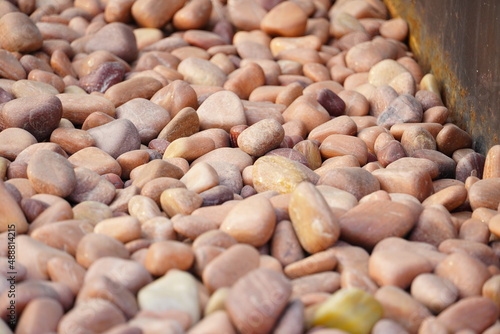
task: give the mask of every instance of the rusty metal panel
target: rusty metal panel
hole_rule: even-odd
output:
[[[442,96],[446,106],[450,109],[453,122],[470,133],[474,140],[474,148],[484,154],[492,145],[499,144],[500,130],[500,0],[384,0],[392,16],[404,18],[409,24],[410,31],[409,44],[424,71],[433,73],[440,84]]]

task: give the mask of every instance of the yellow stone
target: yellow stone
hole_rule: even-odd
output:
[[[440,96],[440,92],[439,85],[437,81],[437,80],[433,74],[428,73],[421,79],[420,83],[420,87],[421,89],[431,91],[435,93],[439,96]]]
[[[377,321],[382,318],[383,312],[382,305],[369,293],[357,288],[351,288],[349,289],[342,289],[336,292],[318,307],[313,318],[313,325],[339,329],[343,330],[352,334],[369,334],[372,328]]]
[[[307,181],[316,184],[319,179],[319,176],[307,167],[300,163],[281,156],[263,156],[256,161],[252,170],[252,175],[254,187],[258,192],[261,192],[269,190],[276,191],[282,194],[291,193],[300,182]]]

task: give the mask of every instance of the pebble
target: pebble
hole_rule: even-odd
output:
[[[337,188],[345,191],[355,196],[358,201],[365,196],[374,192],[380,190],[380,184],[376,177],[373,176],[370,172],[358,167],[336,167],[321,176],[318,182],[318,185],[325,185]]]
[[[168,273],[145,286],[139,290],[137,297],[139,306],[141,310],[145,310],[158,312],[167,311],[180,311],[185,312],[190,315],[191,321],[193,324],[199,321],[200,317],[200,307],[198,297],[198,288],[196,280],[191,274],[177,269],[171,269]]]
[[[76,332],[103,332],[117,325],[126,323],[126,319],[121,310],[111,302],[98,298],[92,298],[87,301],[77,304],[74,308],[64,315],[58,325],[57,332],[63,334],[68,334]]]
[[[500,192],[499,190],[500,178],[493,178],[492,177],[485,179],[481,180],[473,184],[468,190],[470,204],[472,209],[474,210],[478,208],[488,208],[493,210],[497,209],[500,203]]]
[[[483,176],[484,179],[489,178],[491,178],[500,177],[500,168],[498,167],[500,164],[500,145],[493,145],[489,150],[486,156],[486,160],[485,160]]]
[[[419,302],[426,306],[429,310],[435,314],[438,314],[454,303],[458,298],[459,294],[457,288],[450,280],[443,278],[431,273],[424,273],[417,276],[413,281],[411,285],[411,295]]]
[[[265,74],[262,68],[258,64],[254,63],[249,63],[244,66],[234,71],[229,75],[227,80],[224,84],[224,89],[234,92],[237,96],[247,101],[253,90],[265,84]]]
[[[230,189],[233,193],[238,194],[241,192],[243,185],[242,175],[239,169],[235,164],[231,163],[227,163],[220,161],[209,161],[208,164],[213,167],[218,176],[218,183],[220,186],[224,186]]]
[[[93,229],[93,225],[85,221],[77,220],[65,220],[44,225],[39,227],[29,234],[31,237],[44,243],[51,247],[65,251],[74,256],[75,256],[77,247],[80,241],[86,234],[91,233]],[[60,230],[62,232],[55,233]]]
[[[132,184],[137,187],[141,189],[148,183],[156,179],[166,177],[175,179],[179,179],[183,177],[184,173],[179,167],[173,164],[161,159],[154,159],[143,165],[139,166],[139,168],[132,170],[135,172]]]
[[[0,29],[5,32],[0,36],[0,42],[3,49],[13,52],[23,52],[27,53],[36,51],[42,47],[43,41],[42,35],[37,27],[34,23],[25,13],[17,12],[13,12],[3,15],[0,19]]]
[[[163,159],[176,158],[182,158],[187,160],[192,161],[198,158],[215,149],[215,145],[214,141],[210,138],[204,137],[183,137],[175,140],[169,144],[165,151],[163,155]]]
[[[337,265],[337,261],[335,256],[333,252],[327,249],[327,250],[316,253],[308,257],[289,264],[284,268],[284,273],[291,279],[321,272],[330,271],[334,269]]]
[[[314,128],[308,135],[308,139],[313,140],[317,140],[322,143],[328,136],[335,134],[350,136],[355,136],[357,132],[357,127],[353,120],[347,116],[343,115],[334,118]]]
[[[290,199],[289,212],[293,227],[300,243],[305,250],[310,253],[317,253],[326,249],[331,246],[338,240],[340,233],[340,227],[338,221],[330,212],[330,208],[319,191],[315,187],[314,185],[308,182],[304,182],[297,185],[293,191]]]
[[[297,37],[302,36],[306,33],[307,20],[307,16],[300,6],[291,1],[284,1],[271,9],[262,19],[260,23],[260,28],[266,33],[270,35],[276,35],[286,37]],[[285,21],[284,17],[288,18]]]
[[[413,212],[407,205],[391,201],[370,201],[361,203],[348,211],[340,217],[339,221],[341,229],[341,236],[342,240],[370,249],[374,247],[378,242],[386,238],[395,236],[398,237],[403,237],[413,228],[417,221],[420,212]],[[369,234],[365,234],[366,230],[373,231]],[[365,212],[371,212],[368,217]]]
[[[52,95],[42,94],[38,96],[20,97],[5,103],[0,112],[0,124],[2,128],[8,128],[15,127],[24,129],[33,135],[39,142],[49,138],[53,130],[57,128],[63,114],[63,108],[60,100]]]
[[[276,224],[275,230],[271,241],[270,254],[280,262],[284,267],[290,264],[300,260],[304,258],[304,253],[299,242],[296,234],[294,230],[291,222],[287,220],[282,220]]]
[[[64,128],[56,128],[52,133],[50,137],[50,141],[57,144],[67,153],[71,155],[81,150],[95,145],[95,142],[92,136],[85,131],[80,129]]]
[[[449,123],[444,125],[442,130],[438,134],[436,137],[436,141],[438,150],[447,155],[450,156],[458,149],[460,149],[472,147],[472,139],[470,135],[466,132],[453,124]]]
[[[141,227],[138,219],[134,217],[124,216],[122,217],[117,217],[105,219],[101,221],[96,224],[94,229],[94,233],[99,233],[107,235],[112,237],[125,244],[125,243],[141,238]]]
[[[51,298],[42,297],[32,300],[25,308],[16,327],[16,332],[24,334],[33,333],[37,331],[48,332],[57,332],[57,326],[64,313],[64,310],[59,302]]]
[[[375,65],[369,70],[369,75],[368,82],[376,87],[378,87],[386,85],[390,85],[391,82],[400,75],[404,73],[409,73],[403,65],[392,59],[386,59],[379,62]]]
[[[227,77],[225,73],[218,66],[207,60],[199,58],[193,57],[189,57],[183,60],[182,60],[177,69],[179,73],[183,75],[185,81],[189,83],[194,85],[211,86],[222,87],[226,81]]]
[[[102,257],[93,262],[92,264],[87,270],[85,276],[85,280],[91,281],[99,277],[106,277],[117,284],[126,288],[132,293],[136,293],[143,287],[152,282],[152,277],[142,264],[132,260],[113,257]]]
[[[431,272],[433,268],[432,264],[423,256],[410,251],[401,249],[397,253],[392,250],[379,250],[372,253],[369,262],[369,273],[371,278],[380,286],[385,286],[389,285],[399,287],[403,289],[407,289],[418,275]]]
[[[167,124],[170,120],[170,115],[164,108],[148,100],[141,98],[135,98],[123,104],[116,109],[116,119],[128,119],[134,124],[138,131],[142,143],[146,144],[157,137],[160,132]]]
[[[33,80],[32,78],[28,80],[19,80],[15,82],[12,86],[12,93],[15,98],[36,96],[41,94],[54,95],[58,94],[59,92],[57,89],[48,83]]]
[[[238,146],[246,153],[253,156],[261,156],[275,148],[277,148],[281,143],[285,134],[283,127],[279,122],[273,119],[263,119],[242,131],[237,140]]]
[[[169,217],[173,217],[177,214],[181,214],[188,215],[198,208],[202,205],[203,201],[202,197],[194,191],[183,188],[171,188],[163,191],[160,198],[161,207]]]
[[[436,150],[436,140],[432,134],[426,129],[422,127],[418,126],[413,126],[405,130],[402,135],[400,140],[403,147],[408,156],[412,156],[414,152],[420,149]]]
[[[202,334],[208,332],[215,332],[220,331],[224,333],[230,334],[234,334],[236,333],[228,315],[224,310],[218,310],[214,312],[209,314],[208,314],[201,320],[196,325],[189,329],[188,334]]]
[[[74,258],[69,259],[60,257],[52,257],[47,263],[47,269],[48,275],[51,281],[56,282],[60,282],[66,284],[70,288],[74,295],[77,295],[83,284],[84,278],[86,274],[86,270],[76,262]]]
[[[429,173],[425,171],[417,169],[387,169],[377,169],[371,173],[376,177],[380,184],[380,189],[387,191],[389,193],[403,193],[411,195],[418,199],[420,202],[424,200],[434,193],[433,184]]]
[[[57,95],[62,104],[63,117],[69,120],[76,125],[82,125],[90,114],[97,110],[110,116],[115,117],[115,109],[112,103],[108,100],[100,96],[81,94],[71,94],[65,93]]]
[[[119,106],[134,98],[141,98],[150,99],[158,91],[163,87],[163,84],[155,78],[147,76],[136,76],[116,84],[108,88],[104,94],[104,97],[111,101],[115,107]]]
[[[457,230],[453,224],[451,216],[443,206],[439,204],[429,205],[424,207],[422,212],[420,215],[416,224],[409,235],[409,240],[428,243],[437,247],[441,244],[440,243],[448,239],[453,239],[457,237]]]
[[[312,323],[316,326],[323,326],[327,328],[334,328],[343,330],[352,333],[370,333],[375,323],[383,316],[383,309],[381,304],[370,294],[360,289],[352,288],[350,289],[344,289],[337,292],[332,295],[315,310]]]
[[[292,292],[292,286],[285,276],[267,268],[259,268],[248,273],[236,282],[231,288],[227,297],[226,304],[226,309],[233,323],[238,330],[243,333],[269,333],[277,322],[279,317],[286,307]]]
[[[427,205],[440,204],[444,206],[450,212],[457,208],[464,203],[467,198],[468,193],[465,186],[459,185],[448,187],[437,192],[425,199],[422,203],[425,207]]]
[[[379,115],[377,120],[377,124],[388,128],[395,124],[402,123],[417,123],[422,121],[423,113],[422,106],[413,96],[406,94],[403,95],[401,95],[392,101],[386,109]]]
[[[435,274],[449,280],[457,287],[460,298],[475,296],[481,295],[481,290],[482,286],[491,276],[485,264],[484,264],[479,260],[463,252],[456,252],[450,254],[437,265],[435,269]]]
[[[423,305],[417,301],[408,293],[400,288],[393,286],[383,286],[375,294],[375,299],[382,305],[383,309],[384,318],[393,320],[402,326],[410,333],[417,333],[420,326],[424,320],[426,318],[431,316],[430,311]]]
[[[328,112],[313,96],[307,95],[302,95],[294,100],[286,109],[283,113],[283,117],[286,123],[293,120],[298,120],[304,123],[306,128],[307,132],[311,132],[315,128],[320,125],[330,120],[330,116]]]
[[[449,331],[458,332],[467,329],[477,332],[482,332],[494,324],[498,316],[499,311],[497,306],[489,299],[484,297],[475,296],[462,299],[439,314],[437,320],[445,326]]]
[[[276,223],[276,216],[273,208],[268,199],[261,196],[252,196],[235,205],[226,216],[221,225],[220,229],[235,238],[238,242],[245,243],[258,247],[262,246],[269,241],[272,236]],[[259,207],[259,211],[254,209]]]
[[[111,237],[101,234],[93,233],[89,233],[82,238],[78,244],[76,251],[76,261],[85,268],[89,268],[91,264],[100,258],[107,257],[116,257],[126,259],[129,257],[129,253],[122,243]]]
[[[85,50],[87,53],[91,53],[95,51],[105,50],[128,62],[136,60],[138,55],[138,51],[135,36],[131,28],[120,22],[113,22],[106,25],[100,29],[93,35],[89,39],[85,44]]]
[[[246,124],[246,119],[242,103],[235,93],[228,91],[221,91],[212,94],[203,102],[197,110],[201,129],[220,128],[229,132],[232,127],[237,125]]]
[[[67,159],[74,167],[84,167],[95,172],[100,175],[104,175],[110,173],[121,175],[122,169],[119,163],[108,154],[102,150],[96,147],[88,147],[78,151]]]
[[[481,179],[483,178],[483,174],[485,162],[485,157],[481,153],[471,152],[459,160],[457,162],[456,172],[455,173],[456,179],[465,183],[469,176],[473,176],[477,177]]]
[[[170,142],[182,137],[188,137],[198,132],[200,128],[200,123],[198,115],[195,110],[191,107],[185,107],[178,112],[167,124],[160,132],[157,137],[159,139],[164,139]]]
[[[116,193],[116,189],[114,185],[98,174],[84,167],[75,167],[74,172],[76,179],[76,185],[71,193],[68,197],[69,200],[75,203],[79,203],[85,201],[94,201],[101,202],[105,204],[110,204]]]
[[[382,37],[394,39],[399,41],[403,41],[406,39],[409,30],[407,22],[401,18],[395,18],[386,21],[380,25],[380,33]]]
[[[10,161],[14,161],[19,153],[23,151],[26,148],[32,145],[38,143],[36,139],[32,134],[25,130],[20,128],[5,128],[0,134],[0,156],[9,159]]]
[[[367,146],[364,141],[355,136],[351,136],[339,134],[332,134],[325,138],[319,147],[322,157],[328,158],[346,155],[353,155],[357,158],[360,165],[361,166],[365,165],[367,161],[368,157],[368,151]]]
[[[217,148],[192,162],[192,166],[198,163],[203,162],[207,162],[211,164],[215,162],[219,162],[232,164],[238,168],[241,173],[247,166],[252,165],[253,159],[249,155],[238,148],[220,147],[222,148]]]
[[[78,294],[77,303],[81,303],[85,301],[97,298],[109,301],[119,308],[127,318],[131,318],[138,313],[138,306],[134,294],[133,294],[123,286],[115,282],[104,276],[91,280],[87,280]]]
[[[413,152],[412,157],[417,158],[421,158],[430,160],[438,164],[439,174],[438,178],[453,178],[455,175],[456,167],[456,163],[453,159],[438,151],[431,150],[427,149],[420,149]]]
[[[345,60],[347,67],[359,73],[362,72],[367,72],[376,64],[385,59],[391,58],[393,60],[396,56],[396,48],[388,41],[381,38],[374,38],[373,40],[357,44],[347,51],[345,56]]]
[[[115,159],[122,154],[129,151],[139,149],[141,142],[140,134],[134,124],[129,119],[117,119],[106,124],[98,126],[88,130],[88,132],[94,139],[97,147],[110,155]]]
[[[87,93],[96,92],[103,93],[110,87],[120,82],[124,79],[126,68],[122,63],[109,61],[111,62],[105,62],[101,64],[94,69],[89,73],[85,75],[81,76],[79,81],[80,85]]]
[[[77,180],[71,163],[64,157],[52,151],[40,150],[35,153],[31,158],[27,168],[27,176],[31,184],[37,193],[45,193],[55,195],[61,197],[65,197],[71,194],[75,188]]]
[[[212,166],[207,163],[202,162],[194,166],[179,180],[186,185],[186,188],[197,193],[200,193],[218,185],[219,183],[219,178],[216,171]]]
[[[19,61],[12,53],[6,50],[0,49],[0,77],[5,79],[16,80],[27,79],[27,74],[21,63]],[[10,69],[7,71],[3,69]]]
[[[316,184],[320,177],[302,164],[280,156],[264,156],[256,160],[253,166],[252,173],[253,184],[258,193],[268,190],[272,190],[281,193],[289,193],[293,191],[297,185],[303,181],[307,181]]]
[[[156,28],[161,28],[172,19],[175,13],[181,8],[182,8],[186,1],[184,0],[176,0],[171,3],[167,4],[159,4],[154,1],[150,0],[141,0],[134,3],[131,8],[132,17],[138,22],[138,24],[145,27]]]
[[[257,250],[252,246],[244,244],[237,244],[228,248],[218,256],[207,264],[203,272],[202,280],[205,285],[210,291],[216,291],[221,288],[226,287],[230,287],[242,277],[251,271],[259,268],[260,256]],[[244,263],[240,260],[244,258]]]

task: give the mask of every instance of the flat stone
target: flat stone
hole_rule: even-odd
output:
[[[498,316],[498,308],[489,298],[476,296],[462,299],[439,314],[437,320],[445,326],[447,330],[452,331],[471,330],[477,332],[482,332],[494,324]]]
[[[433,312],[438,314],[448,307],[455,303],[458,297],[458,291],[452,282],[445,278],[443,278],[431,273],[425,273],[417,276],[412,283],[411,288],[411,295],[418,301],[427,307]]]
[[[115,257],[123,259],[129,259],[129,252],[121,242],[111,237],[102,234],[92,233],[88,233],[79,241],[76,251],[76,261],[85,268],[89,268],[94,262],[101,258],[108,257]]]
[[[373,176],[376,177],[380,184],[380,188],[390,193],[403,193],[411,195],[421,201],[432,195],[434,191],[431,177],[427,171],[416,169],[389,169],[379,169],[372,172]]]
[[[75,94],[64,93],[56,96],[61,100],[63,112],[63,117],[71,121],[76,125],[82,125],[90,114],[97,110],[110,116],[115,117],[115,107],[109,100],[101,96],[81,94]]]
[[[172,19],[174,15],[179,9],[183,7],[186,1],[184,0],[176,0],[171,3],[166,4],[159,4],[152,0],[140,0],[142,1],[135,2],[132,6],[132,17],[136,20],[138,24],[144,27],[157,28],[161,28],[168,22]]]
[[[318,185],[325,185],[337,188],[348,192],[355,196],[358,201],[365,196],[374,192],[380,190],[380,184],[376,177],[373,176],[370,172],[358,167],[337,167],[323,174],[318,181]]]
[[[19,153],[31,145],[37,143],[36,138],[32,134],[25,130],[20,128],[8,128],[0,132],[0,156],[9,159],[10,161],[14,161]]]
[[[292,291],[290,282],[282,275],[270,269],[265,268],[261,268],[250,272],[244,276],[234,284],[230,291],[226,301],[226,308],[235,327],[240,331],[246,333],[265,333],[271,331],[287,304]],[[254,316],[260,319],[257,327],[248,322],[249,316]],[[271,294],[274,298],[272,303],[267,302]],[[249,302],[253,300],[256,302]]]
[[[26,79],[27,75],[25,70],[19,60],[10,52],[2,49],[0,52],[0,77],[7,79],[13,80],[17,80]],[[3,70],[7,68],[9,70]]]
[[[398,237],[404,237],[413,227],[417,221],[419,213],[414,212],[405,204],[389,201],[369,201],[361,203],[340,217],[341,235],[342,240],[371,249],[380,241],[386,238],[395,236]],[[366,234],[367,229],[372,233]]]

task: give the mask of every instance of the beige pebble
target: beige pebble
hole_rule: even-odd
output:
[[[54,299],[44,297],[46,298],[38,298],[29,303],[23,311],[16,328],[16,332],[26,334],[38,331],[53,332],[57,332],[57,326],[64,313],[64,311],[60,303]]]
[[[488,298],[476,296],[478,297],[472,297],[464,298],[442,312],[438,315],[437,320],[443,324],[450,331],[457,332],[466,329],[470,329],[476,332],[482,332],[489,327],[494,324],[498,316],[498,307]]]
[[[226,91],[220,91],[209,96],[200,106],[197,111],[200,121],[201,129],[216,128],[221,128],[227,131],[233,126],[247,123],[246,122],[243,106],[237,95],[232,92]]]
[[[191,214],[195,210],[200,207],[203,201],[202,197],[195,192],[184,188],[171,188],[163,191],[160,198],[161,205],[162,209],[166,212],[169,217],[173,217],[177,214]]]
[[[248,198],[235,205],[227,215],[219,228],[233,237],[240,242],[247,243],[256,247],[260,247],[269,241],[273,233],[276,222],[276,217],[273,208],[268,199],[261,196]],[[255,208],[259,208],[257,211]]]
[[[409,240],[429,243],[437,247],[438,247],[441,242],[448,239],[457,237],[457,231],[454,225],[453,225],[451,216],[443,206],[438,204],[434,205],[430,205],[425,207],[420,215],[416,224],[409,235]]]
[[[99,233],[107,235],[112,237],[124,243],[141,238],[141,229],[139,221],[137,218],[124,216],[125,217],[120,217],[110,218],[103,220],[96,224],[94,229],[94,233]]]
[[[88,268],[94,262],[100,258],[111,256],[126,259],[129,257],[129,252],[122,243],[111,237],[101,234],[89,233],[82,238],[78,244],[76,251],[76,261],[85,268]]]
[[[287,37],[297,37],[305,34],[307,22],[307,16],[300,6],[293,2],[289,1],[286,1],[272,8],[262,19],[260,23],[260,27],[262,30],[270,35],[277,35]],[[283,20],[285,16],[287,19]]]
[[[13,52],[23,52],[27,53],[35,51],[41,48],[43,43],[43,38],[41,32],[34,23],[25,13],[17,12],[14,12],[3,15],[0,21],[0,29],[5,32],[1,37],[0,41],[3,49]]]
[[[418,275],[431,272],[433,268],[432,264],[424,257],[407,250],[402,249],[397,252],[390,250],[379,250],[372,253],[369,262],[369,273],[371,278],[380,286],[385,286],[390,285],[399,287],[403,289],[407,289]]]
[[[411,285],[411,295],[418,301],[424,305],[435,314],[438,314],[454,303],[458,297],[458,290],[452,282],[445,278],[443,278],[431,273],[425,273],[417,276],[413,281]]]
[[[491,178],[500,177],[500,168],[498,167],[500,164],[500,145],[494,145],[494,146],[490,148],[486,156],[486,159],[484,167],[483,178]]]
[[[420,326],[424,319],[432,315],[427,308],[416,300],[409,294],[400,288],[392,286],[383,286],[375,294],[375,298],[381,303],[384,311],[384,318],[390,319],[395,321],[406,329],[409,333],[417,333]]]
[[[209,138],[183,137],[175,140],[169,144],[163,156],[163,159],[167,159],[177,157],[183,158],[189,161],[194,160],[211,151],[215,150],[215,144],[213,140]]]
[[[500,202],[500,192],[499,188],[500,182],[500,178],[493,178],[492,177],[478,181],[471,186],[468,191],[470,204],[473,210],[480,208],[488,208],[493,210],[497,209]]]
[[[172,241],[158,241],[152,244],[149,248],[146,255],[145,264],[146,269],[154,276],[162,276],[170,270],[173,269],[188,270],[192,265],[194,260],[194,254],[191,247],[178,241]]]
[[[439,263],[435,270],[436,275],[450,280],[458,289],[460,297],[462,298],[481,295],[481,286],[489,279],[491,275],[488,271],[485,265],[478,260],[465,253],[456,252],[449,255]]]
[[[304,182],[297,185],[293,192],[290,201],[289,209],[291,220],[299,241],[304,249],[310,253],[315,253],[324,250],[334,244],[339,237],[340,232],[340,228],[336,219],[331,213],[328,205],[321,194],[312,183]]]

